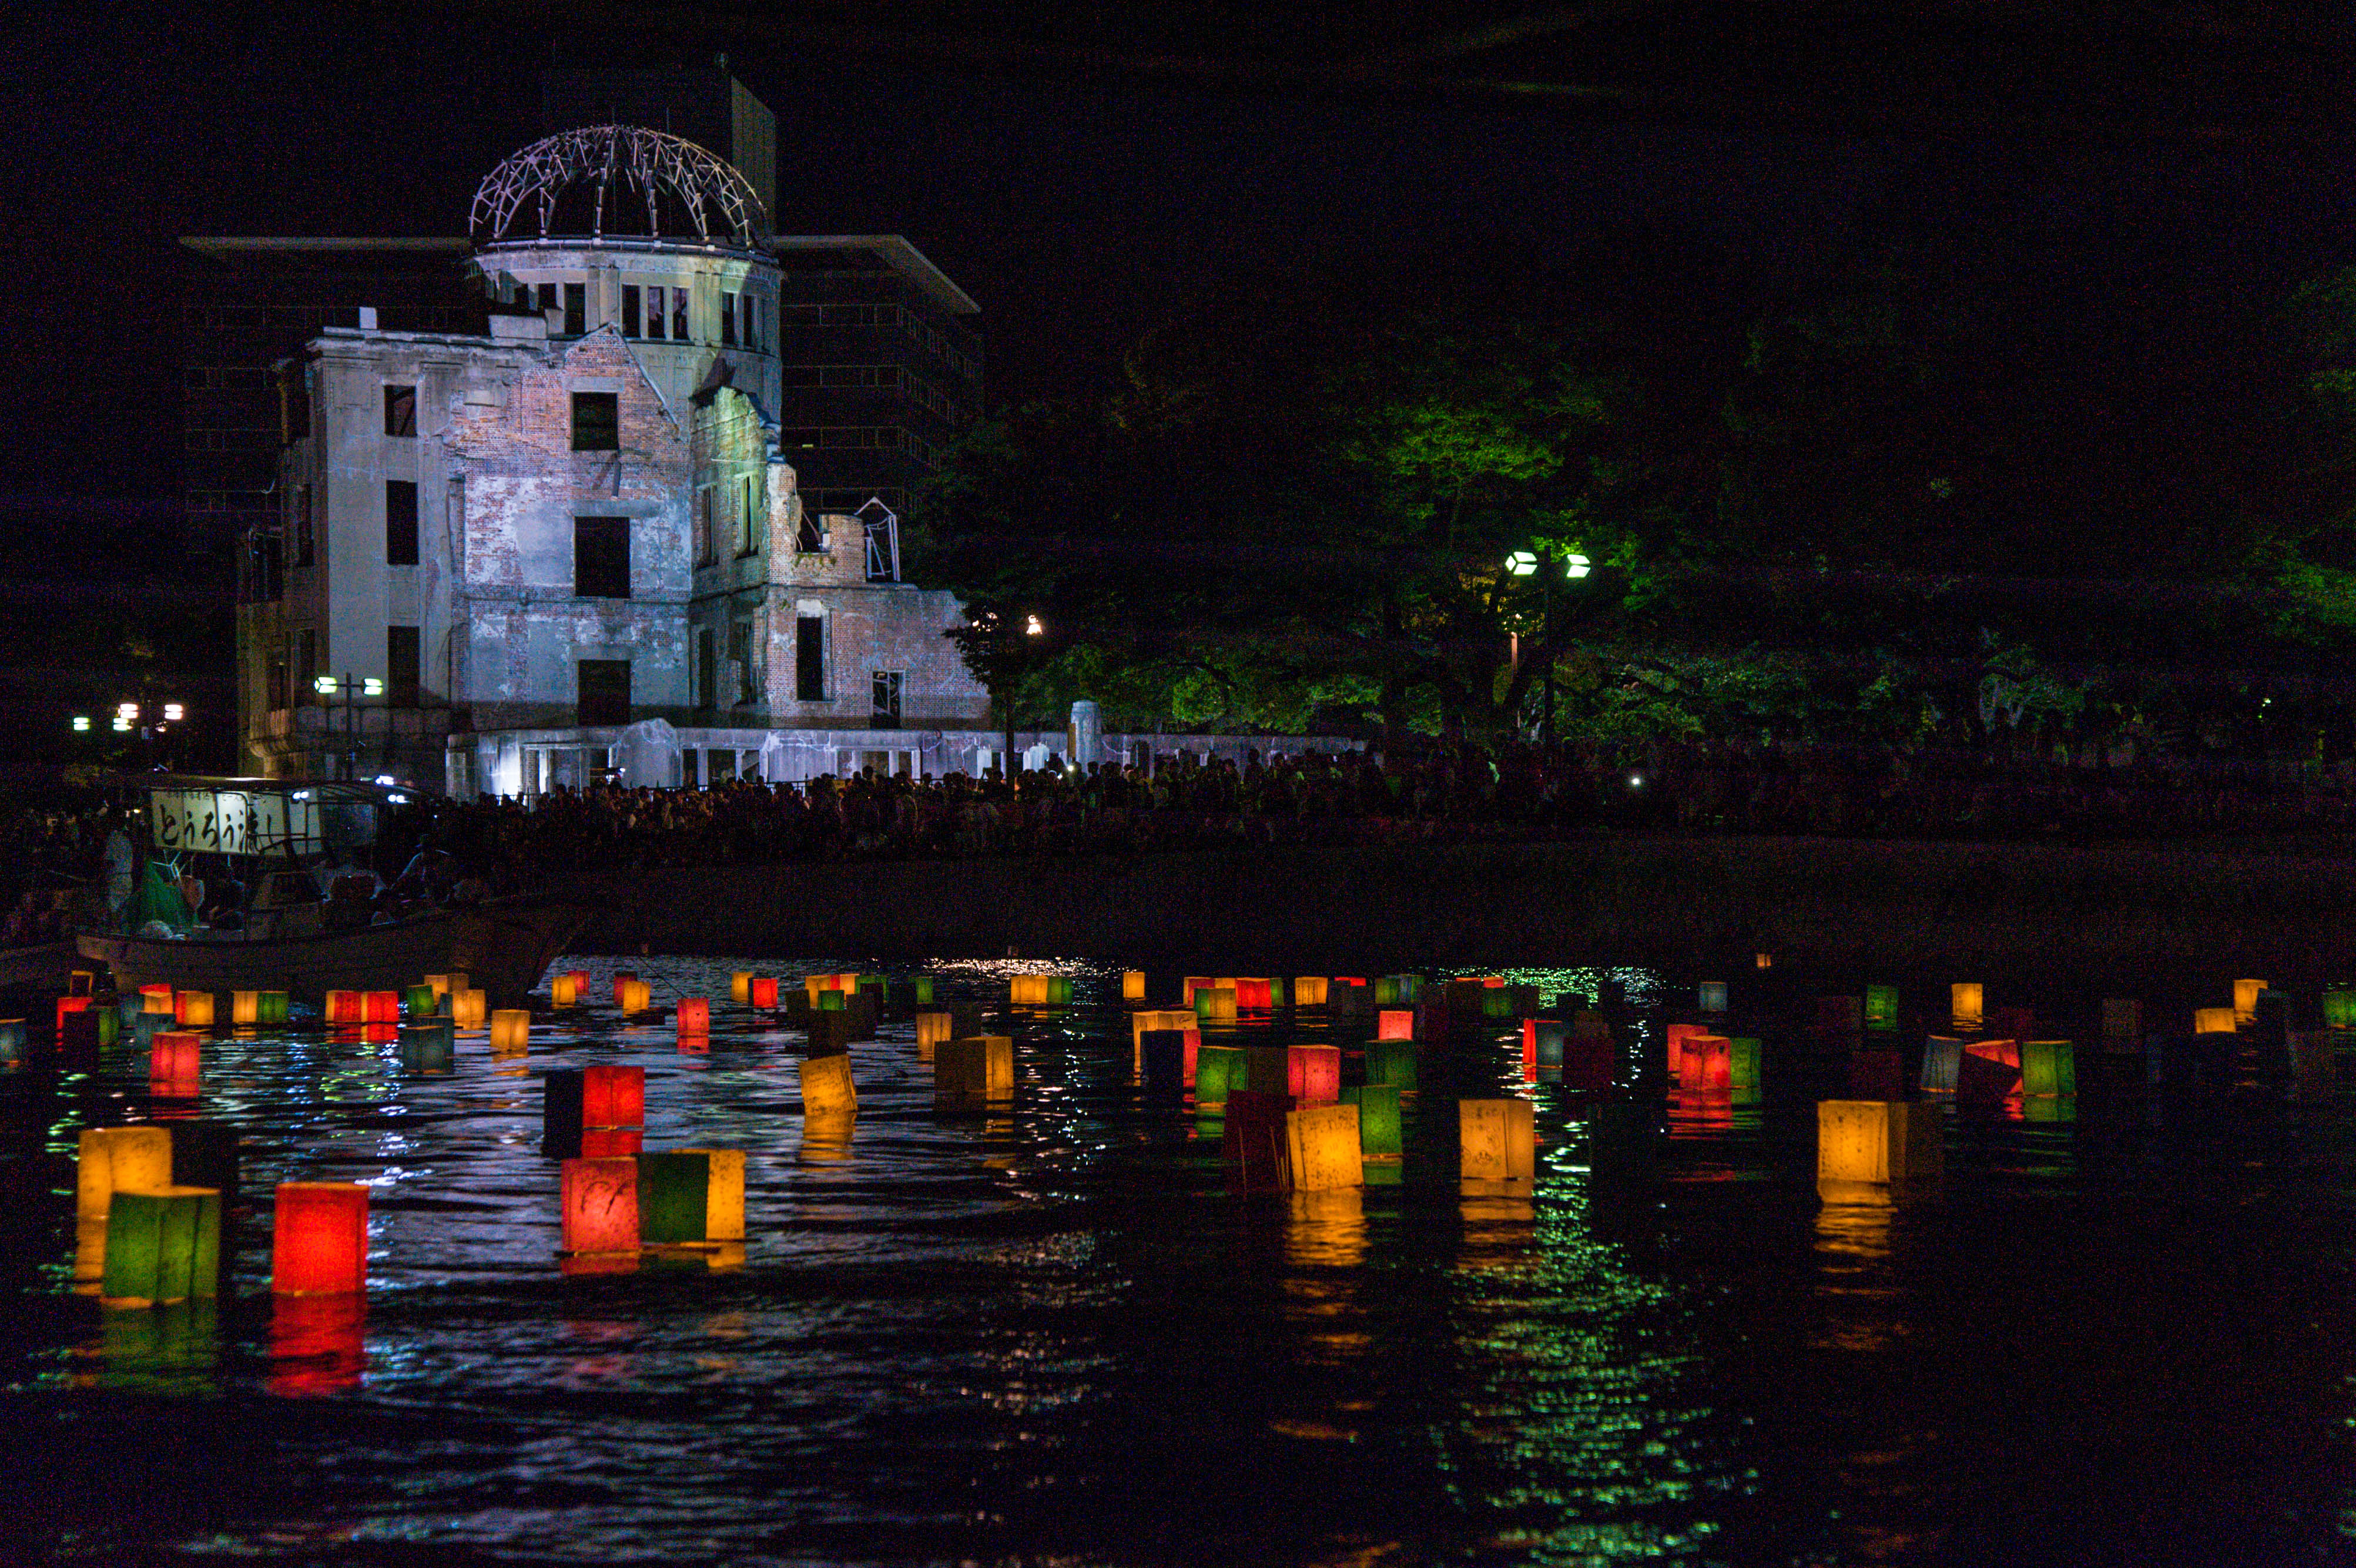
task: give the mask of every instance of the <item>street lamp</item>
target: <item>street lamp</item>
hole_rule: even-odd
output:
[[[1539,577],[1544,616],[1542,648],[1546,662],[1542,674],[1542,743],[1550,747],[1554,737],[1554,645],[1556,624],[1556,580],[1551,573],[1541,574],[1542,558],[1536,551],[1524,549],[1511,552],[1505,560],[1505,572],[1514,578]],[[1563,556],[1563,580],[1575,581],[1589,577],[1592,562],[1583,553],[1567,552]]]
[[[348,672],[339,681],[335,675],[322,674],[315,677],[314,691],[331,699],[339,693],[344,697],[347,718],[348,748],[343,760],[342,776],[348,780],[356,771],[357,727],[354,698],[358,696],[377,697],[383,693],[383,682],[378,677],[355,678]]]

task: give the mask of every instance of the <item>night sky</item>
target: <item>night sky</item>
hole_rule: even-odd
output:
[[[168,304],[176,233],[457,233],[475,183],[501,156],[539,134],[538,73],[560,47],[584,64],[719,50],[779,115],[779,230],[904,232],[983,304],[992,402],[1083,390],[1115,366],[1123,345],[1200,292],[1269,263],[1462,250],[1543,259],[1601,228],[1651,228],[1700,236],[1767,285],[1803,278],[1872,230],[1899,225],[1994,259],[2154,279],[2153,298],[2224,303],[2268,295],[2347,258],[2354,239],[2345,134],[2327,87],[2350,25],[2216,37],[2234,17],[2130,40],[1948,26],[1987,6],[1919,7],[1940,23],[1867,36],[1827,11],[1814,32],[1748,38],[1743,7],[1636,6],[1617,31],[1574,30],[1473,57],[1467,76],[1551,87],[1610,79],[1610,92],[1367,86],[1329,70],[1389,39],[1448,39],[1513,16],[1509,7],[1365,14],[1347,37],[1279,8],[1247,33],[1181,6],[1157,32],[1107,13],[845,12],[784,31],[758,6],[637,10],[491,4],[458,7],[187,13],[136,28],[62,27],[23,41],[5,143],[24,153],[11,220],[5,513],[24,573],[38,571],[46,529],[80,514],[169,515],[178,415]],[[668,23],[659,38],[597,29],[624,16]],[[2138,299],[2088,302],[2132,329]]]

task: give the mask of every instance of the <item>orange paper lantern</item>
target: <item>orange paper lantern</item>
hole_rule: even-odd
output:
[[[1411,1009],[1386,1009],[1377,1013],[1376,1038],[1386,1040],[1413,1040],[1415,1036],[1415,1012]]]
[[[348,990],[330,990],[326,993],[324,1012],[326,1022],[330,1025],[356,1024],[364,1021],[364,1003],[361,992]]]
[[[173,988],[167,984],[141,985],[139,992],[142,1001],[142,1011],[148,1014],[166,1015],[173,1013]]]
[[[273,1291],[282,1294],[325,1294],[358,1293],[365,1290],[369,1187],[352,1183],[289,1182],[278,1184],[273,1224]]]
[[[572,1254],[636,1253],[640,1248],[637,1167],[636,1159],[583,1157],[563,1161],[562,1181],[562,1251]]]

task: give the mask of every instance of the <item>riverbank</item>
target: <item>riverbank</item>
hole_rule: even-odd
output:
[[[772,956],[824,951],[895,959],[1104,954],[1154,965],[1356,972],[1425,966],[1629,962],[1687,972],[1740,972],[1765,950],[1785,970],[1976,972],[2025,980],[2092,972],[2234,971],[2296,986],[2344,978],[2356,968],[2356,886],[2349,861],[2298,844],[2103,847],[1831,839],[1629,837],[1533,843],[1451,844],[1391,850],[1247,849],[1147,855],[819,863],[653,870],[599,884],[601,913],[577,940],[582,951]]]

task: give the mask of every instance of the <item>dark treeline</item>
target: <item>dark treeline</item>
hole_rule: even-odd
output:
[[[1383,740],[1545,738],[1606,748],[1660,742],[1831,746],[2053,761],[2126,752],[2327,768],[2356,755],[2345,660],[2356,615],[2356,274],[2279,285],[2204,284],[2196,271],[2033,232],[1965,243],[1891,223],[1806,277],[1763,280],[1681,234],[1618,233],[1548,261],[1456,253],[1408,266],[1270,273],[1173,316],[1133,347],[1114,386],[1011,411],[978,428],[921,505],[910,551],[921,575],[1046,630],[1010,674],[1022,723],[1055,719],[1073,697],[1096,698],[1110,728],[1343,729]]]

